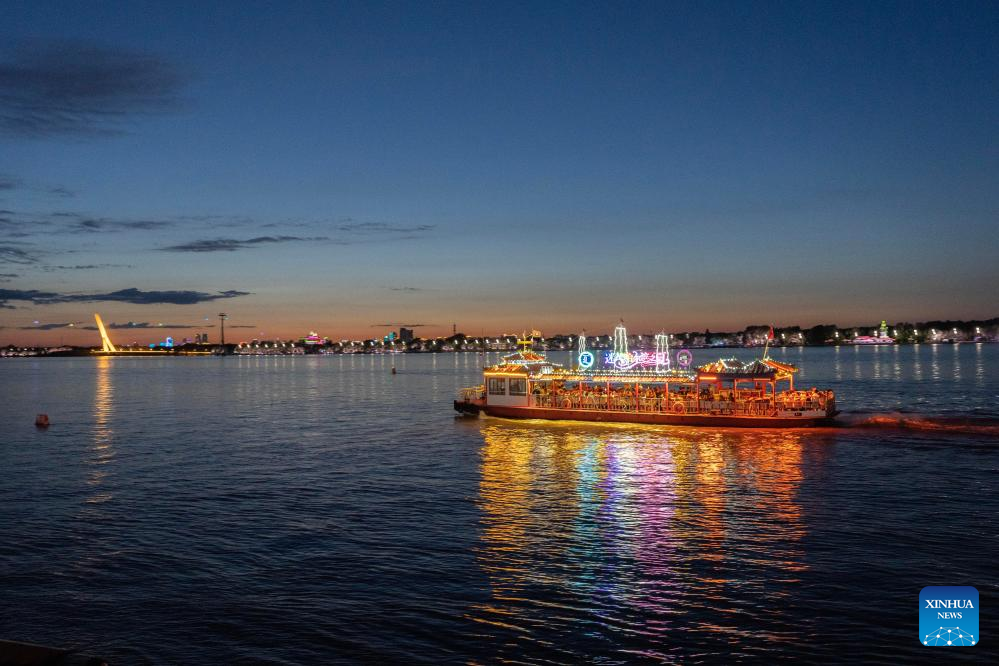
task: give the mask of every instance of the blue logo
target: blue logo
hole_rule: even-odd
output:
[[[922,589],[919,596],[919,641],[926,646],[959,647],[977,645],[979,638],[979,594],[976,588],[969,586],[927,586]]]

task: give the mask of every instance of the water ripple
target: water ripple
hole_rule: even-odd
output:
[[[575,663],[913,662],[926,654],[916,641],[915,604],[923,585],[975,584],[990,607],[998,600],[990,554],[999,544],[999,499],[995,489],[999,347],[954,348],[774,350],[803,364],[802,382],[834,388],[847,414],[842,427],[793,432],[694,429],[454,419],[448,405],[455,388],[475,382],[479,366],[494,359],[475,355],[334,358],[5,360],[1,368],[0,519],[0,617],[6,638],[83,647],[120,663]],[[940,529],[929,515],[960,516],[967,529]],[[54,417],[47,432],[32,427],[35,412]],[[947,655],[952,660],[972,659],[968,651]]]

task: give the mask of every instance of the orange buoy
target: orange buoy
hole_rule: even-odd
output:
[[[41,428],[47,428],[50,424],[49,417],[47,414],[41,413],[36,416],[35,425]]]

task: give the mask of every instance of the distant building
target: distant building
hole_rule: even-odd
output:
[[[403,327],[400,327],[398,336],[400,341],[407,343],[412,342],[414,338],[414,331],[411,329]]]

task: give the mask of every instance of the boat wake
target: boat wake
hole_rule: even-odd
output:
[[[932,433],[999,437],[999,417],[938,416],[930,416],[893,412],[894,413],[871,414],[857,413],[840,415],[839,420],[842,427],[893,430],[908,430]]]

